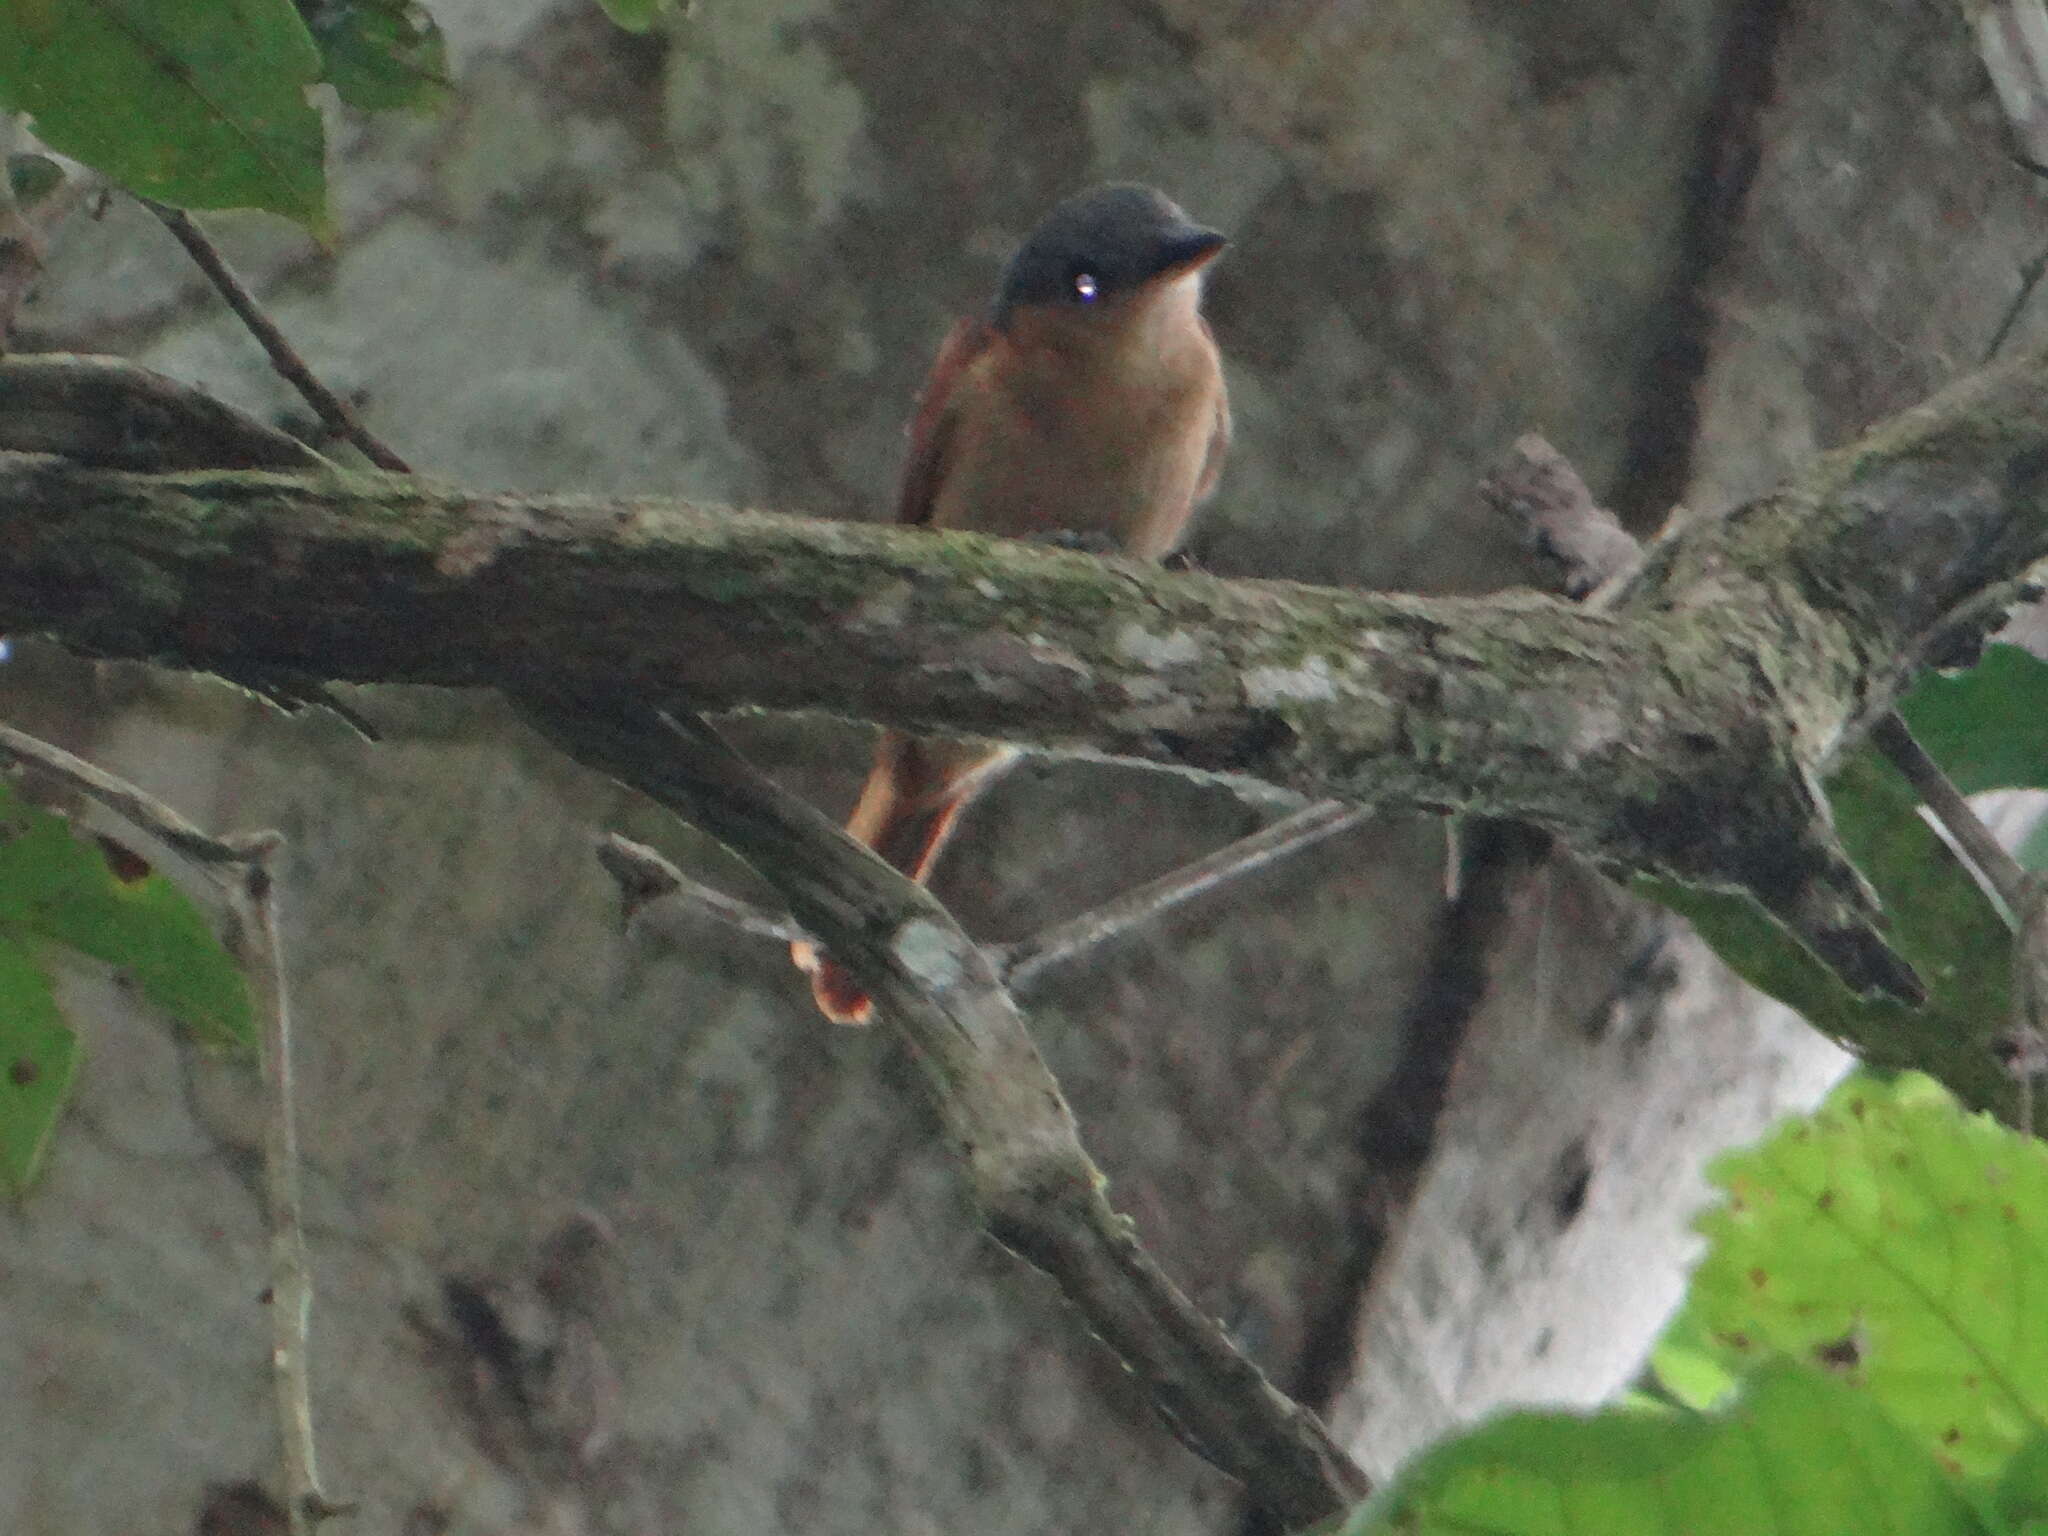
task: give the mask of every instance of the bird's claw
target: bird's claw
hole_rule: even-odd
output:
[[[1099,556],[1121,553],[1122,545],[1115,535],[1101,529],[1055,529],[1037,532],[1027,536],[1026,542]]]

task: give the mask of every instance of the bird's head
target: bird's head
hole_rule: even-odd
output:
[[[1185,280],[1192,294],[1202,270],[1228,243],[1224,234],[1193,222],[1177,205],[1150,186],[1118,182],[1089,189],[1062,200],[1030,233],[1007,264],[992,310],[992,322],[1001,329],[1018,310],[1114,310],[1128,307],[1135,298]]]

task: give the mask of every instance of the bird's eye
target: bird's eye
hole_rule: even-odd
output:
[[[1093,301],[1098,295],[1099,289],[1097,279],[1090,273],[1084,271],[1076,274],[1072,280],[1075,295],[1079,301],[1085,303]]]

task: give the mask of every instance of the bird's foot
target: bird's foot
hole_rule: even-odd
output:
[[[1122,551],[1122,544],[1113,534],[1101,529],[1054,529],[1036,532],[1027,536],[1026,542],[1099,556],[1116,554]]]

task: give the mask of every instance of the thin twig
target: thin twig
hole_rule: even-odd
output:
[[[2031,882],[2027,873],[2000,844],[1895,711],[1888,711],[1874,726],[1871,739],[1904,776],[2005,907],[2008,923],[2017,926],[2028,909]]]
[[[1012,944],[984,946],[1003,981],[1013,991],[1029,995],[1051,971],[1173,909],[1271,865],[1365,821],[1370,812],[1333,801],[1314,803],[1226,846]],[[775,913],[694,880],[653,849],[614,833],[599,841],[598,857],[619,883],[628,918],[642,912],[649,904],[672,896],[735,930],[780,942],[804,942],[813,939],[788,913]]]
[[[1991,887],[2013,932],[2010,996],[2012,1024],[2004,1039],[2006,1066],[2022,1087],[2017,1126],[2023,1135],[2033,1135],[2033,1091],[2048,1044],[2048,882],[2028,872],[2004,848],[1895,711],[1888,711],[1872,729],[1872,740],[1906,778],[1982,880]]]
[[[1982,354],[1981,363],[1988,364],[1993,361],[2010,336],[2027,304],[2048,268],[2048,247],[2022,265],[2020,272],[2020,285]]]
[[[738,931],[781,942],[802,942],[810,937],[786,914],[771,913],[751,903],[719,891],[687,875],[657,851],[614,832],[599,840],[597,858],[619,884],[628,919],[635,915],[649,903],[672,895]]]
[[[50,773],[101,803],[190,861],[220,888],[238,925],[244,966],[250,981],[266,1095],[264,1154],[266,1215],[270,1234],[269,1288],[273,1328],[272,1361],[291,1536],[310,1536],[317,1522],[346,1508],[329,1502],[320,1491],[311,1416],[309,1334],[313,1281],[304,1237],[288,1000],[276,908],[273,862],[284,843],[280,833],[265,830],[222,840],[204,832],[172,808],[137,787],[53,745],[0,724],[0,754]]]
[[[993,947],[992,958],[1007,987],[1027,993],[1044,973],[1177,907],[1250,873],[1256,872],[1364,821],[1370,812],[1335,801],[1314,803],[1214,852],[1131,889],[1074,918],[1047,927],[1015,944]]]
[[[933,897],[850,838],[818,810],[774,785],[737,756],[703,721],[529,698],[525,710],[558,744],[693,821],[753,866],[788,902],[798,921],[831,949],[878,1002],[880,1016],[911,1045],[995,1238],[1046,1272],[1138,1378],[1173,1431],[1191,1450],[1241,1482],[1255,1500],[1295,1528],[1327,1519],[1367,1492],[1365,1477],[1308,1410],[1272,1387],[1215,1323],[1170,1282],[1108,1201],[1102,1175],[1083,1148],[1069,1107],[989,959]]]
[[[213,879],[231,884],[233,879],[217,873],[215,866],[245,863],[252,856],[243,845],[210,836],[166,804],[137,787],[57,747],[11,727],[0,724],[0,753],[58,776],[199,865],[205,866]]]
[[[270,1229],[270,1282],[274,1383],[283,1450],[285,1501],[293,1536],[308,1536],[318,1521],[337,1510],[321,1495],[311,1414],[309,1335],[313,1285],[304,1232],[289,1003],[277,917],[276,885],[272,864],[283,838],[270,832],[244,841],[247,853],[230,888],[261,1032],[261,1056],[268,1108],[264,1139],[265,1187]]]
[[[144,203],[177,239],[267,353],[275,370],[292,385],[330,430],[359,449],[376,467],[399,473],[411,473],[410,464],[366,429],[349,404],[320,382],[211,241],[185,212],[145,199]]]

